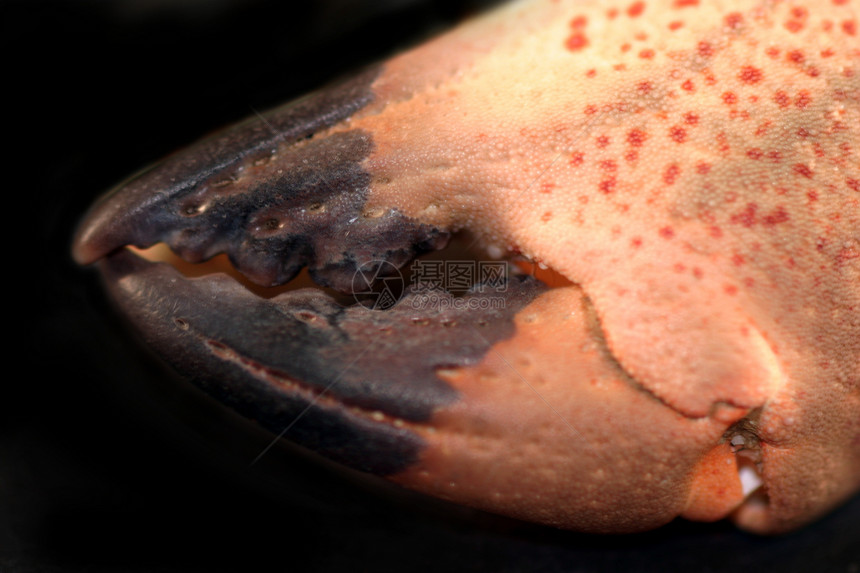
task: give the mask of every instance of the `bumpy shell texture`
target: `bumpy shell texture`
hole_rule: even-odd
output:
[[[747,530],[776,534],[808,523],[855,493],[860,482],[860,9],[856,0],[765,2],[678,0],[616,2],[531,0],[511,3],[339,84],[201,141],[122,186],[94,206],[79,230],[74,250],[79,263],[98,262],[111,296],[151,345],[179,371],[226,403],[286,437],[352,467],[438,497],[527,520],[584,531],[627,532],[657,527],[677,517],[709,521],[728,517]],[[428,293],[413,281],[384,308],[368,307],[355,278],[391,280],[461,232],[486,253],[469,268],[504,269],[505,281],[452,280],[456,265],[431,266],[463,291]],[[188,279],[169,265],[147,262],[122,247],[160,244],[193,263],[226,253],[234,267],[264,288],[289,283],[305,267],[316,284],[355,296],[347,306],[319,288],[263,296],[222,275]]]

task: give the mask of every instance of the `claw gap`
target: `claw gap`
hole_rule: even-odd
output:
[[[197,278],[220,273],[225,274],[259,297],[266,299],[303,288],[313,288],[324,291],[337,303],[343,306],[353,306],[358,300],[352,295],[321,286],[314,282],[306,268],[301,271],[298,276],[286,284],[273,287],[262,286],[251,281],[232,264],[226,254],[219,254],[206,261],[193,263],[185,260],[175,253],[164,243],[158,243],[148,248],[127,247],[137,255],[151,262],[163,262],[171,265],[187,278]],[[444,249],[422,255],[400,269],[405,285],[418,284],[416,261],[438,261],[470,263],[489,261],[504,261],[508,263],[506,272],[509,276],[523,274],[530,275],[553,289],[574,284],[559,273],[544,265],[528,260],[514,252],[501,257],[480,246],[470,233],[462,231],[455,234]],[[450,294],[456,297],[465,295],[469,288],[480,282],[477,274],[465,288],[447,289]]]
[[[307,269],[303,269],[296,278],[284,285],[273,287],[265,287],[252,282],[233,266],[226,254],[219,254],[204,262],[192,263],[185,260],[176,254],[164,243],[158,243],[150,248],[142,249],[131,246],[127,247],[136,254],[151,262],[162,262],[170,264],[187,278],[196,278],[219,273],[228,275],[254,294],[262,298],[269,299],[284,293],[304,288],[315,288],[324,291],[338,303],[344,306],[355,304],[354,297],[317,285],[310,277]]]

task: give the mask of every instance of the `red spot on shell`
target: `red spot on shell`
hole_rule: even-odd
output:
[[[734,296],[737,294],[738,290],[737,286],[733,285],[725,285],[724,287],[724,291],[727,295]]]
[[[805,56],[802,51],[798,50],[792,50],[785,55],[787,60],[797,64],[802,64],[805,60]]]
[[[838,266],[854,259],[860,258],[860,248],[852,246],[848,246],[842,248],[837,256],[835,261]]]
[[[808,15],[806,8],[798,6],[791,8],[791,13],[794,18],[802,20],[805,19]]]
[[[601,135],[596,138],[596,144],[599,148],[603,148],[607,147],[610,141],[609,137],[605,135]]]
[[[598,185],[598,189],[604,194],[608,194],[612,193],[615,189],[616,185],[616,180],[614,177],[610,177],[601,181]]]
[[[702,163],[697,164],[696,169],[697,173],[704,175],[704,174],[708,174],[711,170],[711,166],[710,164],[705,162],[700,162]]]
[[[762,70],[751,65],[747,65],[742,67],[738,75],[738,79],[743,82],[749,84],[754,84],[758,83],[762,80],[763,76]]]
[[[686,130],[682,127],[677,125],[670,128],[669,133],[670,138],[677,143],[683,143],[687,138],[687,134]]]
[[[586,77],[591,78],[595,77],[597,73],[595,69],[594,70],[593,68],[586,71]]]
[[[650,49],[644,49],[639,52],[638,57],[642,59],[653,59],[655,55],[655,54],[654,50]]]
[[[730,221],[733,223],[740,224],[745,227],[749,228],[756,224],[757,220],[757,214],[756,214],[758,207],[756,203],[748,203],[746,207],[741,211],[731,216]]]
[[[738,12],[733,12],[728,14],[724,18],[724,22],[725,26],[733,30],[739,28],[743,23],[743,15]]]
[[[751,148],[747,150],[746,154],[750,159],[757,160],[761,159],[765,153],[761,149],[757,148]]]
[[[571,154],[570,165],[577,166],[581,165],[584,161],[584,154],[581,152],[574,152]]]
[[[722,94],[722,99],[725,104],[730,105],[734,105],[737,101],[737,96],[733,92],[727,91]]]
[[[662,238],[667,239],[671,239],[676,235],[672,227],[667,226],[660,229],[659,234]]]
[[[636,128],[629,130],[627,137],[627,141],[630,146],[635,147],[641,147],[645,140],[647,139],[648,135],[644,130]]]
[[[808,106],[811,102],[812,98],[808,90],[801,90],[795,98],[795,106],[802,109]]]
[[[688,79],[684,81],[681,85],[682,89],[689,92],[693,92],[695,89],[695,85],[693,81]]]
[[[690,112],[686,112],[683,117],[684,121],[687,125],[693,126],[698,124],[699,120],[699,116],[697,114]]]
[[[587,38],[583,32],[577,32],[573,34],[566,40],[565,45],[566,49],[572,52],[578,51],[583,49],[588,46],[589,42]]]
[[[730,144],[728,143],[728,139],[724,132],[719,132],[716,137],[718,145],[718,150],[724,154],[728,154],[730,152],[731,148]]]
[[[767,54],[770,58],[775,59],[779,56],[780,52],[779,48],[778,48],[771,46],[765,50],[766,56]]]
[[[791,167],[795,173],[809,179],[813,178],[813,172],[810,167],[804,164],[798,163]]]
[[[784,108],[788,107],[791,102],[790,98],[787,93],[782,90],[777,90],[774,95],[774,101],[779,107]]]
[[[758,137],[765,135],[773,123],[769,120],[762,123],[756,128],[755,135]]]
[[[782,223],[787,222],[790,218],[788,213],[783,206],[778,206],[770,213],[766,215],[763,219],[763,223],[766,225],[771,226]]]
[[[642,246],[643,242],[642,238],[640,237],[635,237],[631,239],[631,246],[635,248],[638,248]]]
[[[698,6],[699,4],[699,0],[675,0],[674,5],[675,8],[680,8]]]
[[[649,93],[653,88],[653,84],[648,81],[639,82],[636,86],[637,90],[643,93]]]
[[[709,228],[709,235],[713,238],[719,239],[723,236],[723,232],[721,228],[718,226],[714,225]]]
[[[746,262],[746,258],[741,254],[736,253],[732,256],[731,260],[734,265],[739,267],[744,265]]]
[[[593,104],[589,104],[584,108],[583,112],[587,115],[592,115],[598,112],[598,108],[597,106]]]
[[[584,28],[587,24],[587,17],[584,15],[576,15],[570,22],[571,28],[575,29]]]
[[[847,186],[854,191],[859,192],[860,192],[860,180],[851,178],[850,178],[846,180],[846,182]]]
[[[857,32],[857,26],[855,20],[846,20],[842,22],[842,29],[844,33],[851,36],[855,36]]]
[[[791,33],[798,33],[803,29],[804,25],[803,21],[793,20],[789,20],[784,23],[784,27]]]
[[[612,9],[607,10],[606,14],[608,19],[611,20],[615,19],[618,15],[618,9],[614,8],[610,8]]]
[[[599,166],[602,170],[607,171],[617,171],[617,165],[616,161],[609,159],[600,161]]]
[[[818,192],[815,190],[811,190],[807,192],[807,196],[810,202],[814,202],[818,200]]]
[[[638,151],[632,149],[625,152],[624,159],[629,162],[630,162],[634,161],[638,159]]]
[[[541,221],[546,222],[548,222],[552,217],[552,213],[548,211],[548,212],[543,213],[541,217]]]
[[[663,176],[663,180],[666,185],[673,185],[680,175],[681,171],[680,167],[676,164],[671,164],[665,169]]]
[[[645,8],[645,2],[637,1],[630,5],[627,9],[627,13],[629,17],[633,18],[637,17],[642,14]]]
[[[669,30],[674,31],[679,29],[684,26],[682,21],[673,21],[668,24],[668,26]]]
[[[714,55],[714,47],[708,42],[704,41],[700,41],[697,46],[698,55],[704,58],[708,58]]]

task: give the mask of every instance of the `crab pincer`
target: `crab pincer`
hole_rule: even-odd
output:
[[[517,518],[583,531],[628,532],[658,527],[679,516],[704,521],[730,518],[747,530],[775,534],[807,524],[856,492],[860,482],[860,9],[855,0],[772,2],[654,0],[618,3],[528,0],[511,3],[339,83],[202,140],[116,188],[93,207],[75,237],[74,255],[81,264],[97,263],[111,297],[148,343],[184,376],[270,430],[346,465],[432,495]],[[192,264],[226,254],[232,266],[260,288],[250,289],[223,273],[189,279],[171,265],[148,260],[127,247],[147,248],[158,243]],[[480,255],[463,261],[448,242],[464,235]],[[295,281],[304,268],[316,287],[269,292]]]

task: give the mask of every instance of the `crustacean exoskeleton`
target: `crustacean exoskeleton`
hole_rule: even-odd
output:
[[[853,494],[860,483],[860,11],[857,0],[821,2],[657,0],[616,2],[516,1],[328,89],[202,140],[123,185],[95,205],[79,229],[73,252],[81,264],[97,262],[112,298],[152,346],[183,375],[275,432],[349,466],[435,496],[523,519],[584,531],[623,532],[657,527],[678,516],[704,521],[730,517],[743,528],[769,534],[805,524]],[[189,279],[170,265],[154,263],[124,247],[161,244],[191,263],[223,254],[250,280],[266,288],[289,283],[304,267],[319,286],[268,296],[221,274]],[[420,256],[443,249],[457,232],[483,252],[478,260],[431,261]],[[404,291],[370,289],[401,278]],[[356,295],[345,304],[331,290]]]

